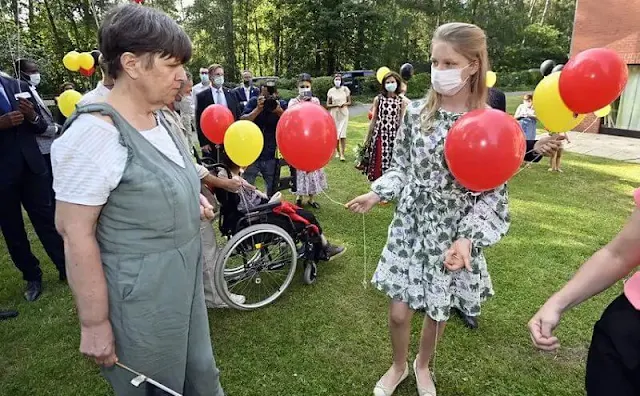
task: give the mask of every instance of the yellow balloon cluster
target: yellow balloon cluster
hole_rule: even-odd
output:
[[[68,117],[75,111],[77,103],[79,102],[83,95],[74,90],[66,90],[57,99],[58,103],[58,107],[61,113],[66,117]]]
[[[378,81],[381,85],[383,82],[383,80],[386,75],[392,71],[387,67],[382,67],[378,69],[376,75]]]
[[[247,120],[242,120],[233,123],[227,130],[224,136],[224,148],[226,153],[234,163],[241,167],[247,167],[257,160],[262,151],[264,144],[263,134],[258,126],[252,122]]]
[[[584,120],[585,116],[576,114],[567,107],[561,97],[559,87],[559,83],[560,71],[549,75],[543,78],[536,88],[533,95],[533,105],[536,115],[548,131],[557,133],[569,131],[577,126]]]
[[[495,72],[491,71],[487,71],[486,76],[486,86],[489,88],[493,87],[496,84],[497,80],[497,75]]]
[[[69,70],[74,72],[80,70],[81,68],[85,70],[89,70],[94,67],[95,61],[91,53],[86,52],[80,53],[76,51],[69,51],[63,58],[63,63],[65,67]]]

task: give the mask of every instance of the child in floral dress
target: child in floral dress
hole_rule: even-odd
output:
[[[308,205],[316,209],[321,206],[314,200],[314,196],[319,194],[328,188],[327,183],[326,175],[323,168],[312,172],[305,172],[300,170],[296,170],[296,191],[297,197],[296,204],[302,208],[303,202],[303,197],[308,195]],[[316,97],[312,96],[311,85],[311,75],[304,73],[299,78],[298,85],[299,95],[288,102],[288,109],[302,102],[308,101],[315,104],[320,105],[320,100]]]
[[[390,396],[409,373],[407,361],[410,338],[410,325],[413,312],[420,309],[426,311],[418,355],[412,363],[419,396],[436,396],[436,390],[429,368],[438,337],[442,335],[451,310],[456,309],[472,317],[479,315],[481,303],[494,294],[482,249],[496,243],[505,235],[509,227],[506,185],[478,194],[471,192],[457,182],[447,167],[444,155],[444,144],[452,124],[465,112],[485,108],[487,92],[485,77],[488,65],[485,33],[475,25],[449,22],[436,30],[432,43],[432,86],[425,100],[412,102],[407,110],[405,119],[396,139],[391,168],[372,184],[372,192],[356,198],[346,205],[356,213],[365,213],[382,200],[397,200],[397,208],[389,229],[387,243],[383,251],[372,283],[391,298],[389,321],[393,351],[393,364],[373,388],[375,396]]]

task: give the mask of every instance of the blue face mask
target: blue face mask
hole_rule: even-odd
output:
[[[392,93],[390,92],[395,92],[397,89],[397,83],[393,82],[389,83],[386,83],[385,86],[386,91]]]
[[[201,74],[200,77],[202,83],[208,83],[209,81],[209,75],[207,74]]]

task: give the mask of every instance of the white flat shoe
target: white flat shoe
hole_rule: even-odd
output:
[[[373,395],[376,396],[392,396],[394,392],[401,382],[402,383],[408,376],[409,372],[408,363],[405,365],[405,369],[401,377],[397,383],[391,388],[386,388],[382,383],[380,379],[374,388]]]
[[[417,390],[419,396],[436,396],[436,391],[435,386],[427,387],[422,387],[418,380],[417,371],[417,358],[415,359],[413,363],[413,369],[415,377]],[[433,376],[432,378],[431,373],[429,370],[429,374],[431,378],[431,379],[433,383]]]

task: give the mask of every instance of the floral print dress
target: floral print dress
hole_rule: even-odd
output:
[[[393,299],[405,302],[414,310],[424,309],[431,318],[437,321],[446,321],[453,306],[470,316],[480,315],[480,304],[494,294],[491,280],[482,249],[496,243],[507,233],[509,226],[508,199],[506,185],[490,191],[479,194],[471,192],[459,184],[448,170],[444,155],[444,143],[449,129],[460,115],[440,110],[428,132],[422,127],[421,113],[426,101],[415,101],[407,109],[405,120],[396,138],[391,168],[380,178],[372,184],[372,189],[383,200],[397,200],[397,208],[388,232],[388,238],[372,281],[373,285]],[[444,266],[445,253],[456,239],[466,238],[472,241],[471,264],[473,269],[470,273],[465,269],[450,273]]]

